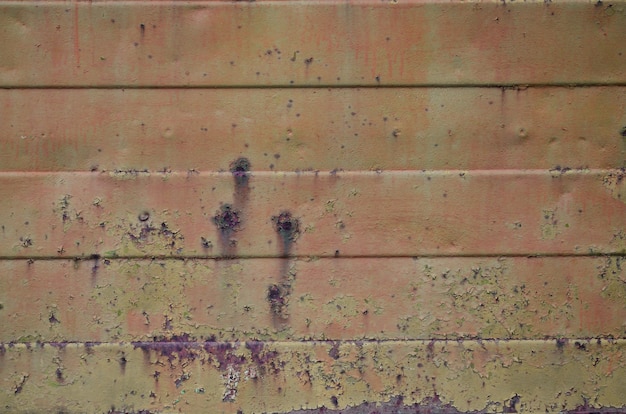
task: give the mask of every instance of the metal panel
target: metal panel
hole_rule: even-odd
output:
[[[406,258],[334,259],[165,260],[101,259],[40,261],[15,260],[0,262],[0,302],[6,323],[0,326],[0,337],[24,342],[45,341],[87,342],[92,341],[142,341],[174,335],[219,340],[351,340],[500,338],[517,339],[623,337],[626,314],[626,263],[623,257],[492,258],[443,258],[421,259]]]
[[[107,258],[153,256],[191,257],[374,256],[534,255],[557,254],[575,255],[624,254],[626,246],[626,181],[622,170],[560,171],[473,171],[454,172],[264,173],[252,174],[243,181],[229,173],[160,173],[119,172],[110,174],[92,173],[6,173],[0,176],[0,209],[5,213],[1,223],[0,250],[4,257],[30,257],[51,258],[99,255]],[[291,217],[288,232],[279,226],[276,220],[284,211]]]
[[[248,158],[254,171],[334,170],[487,169],[615,168],[625,166],[626,142],[622,130],[626,125],[626,89],[621,87],[555,88],[532,88],[522,89],[478,88],[417,88],[169,89],[128,90],[112,89],[16,89],[0,90],[0,101],[4,122],[0,135],[0,170],[34,171],[195,170],[228,170],[232,161],[241,156]]]
[[[362,1],[349,3],[328,1],[258,2],[98,2],[3,2],[0,14],[3,42],[1,53],[0,86],[180,86],[403,85],[583,84],[613,84],[626,82],[626,16],[623,2],[570,1],[566,2],[476,2]]]
[[[626,3],[622,1],[513,2],[325,1],[0,1],[0,311],[0,412],[169,413],[173,412],[284,413],[626,412],[625,320],[626,316]]]
[[[562,412],[568,410],[583,413],[593,411],[590,404],[613,408],[622,404],[626,386],[625,344],[623,340],[482,341],[294,342],[261,343],[252,341],[237,343],[185,342],[185,338],[178,338],[173,343],[144,342],[129,344],[28,344],[2,345],[0,352],[3,386],[0,396],[7,411],[17,411],[26,406],[32,410],[68,412],[194,412],[216,412],[369,413],[373,412],[404,413],[436,412],[443,413],[474,412]],[[353,410],[339,411],[349,406]]]

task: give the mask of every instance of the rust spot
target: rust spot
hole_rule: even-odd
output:
[[[300,223],[298,219],[293,217],[289,211],[283,211],[277,216],[272,216],[272,221],[274,224],[276,232],[279,234],[283,243],[283,255],[288,256],[293,242],[295,242],[300,232],[299,227],[300,227]]]
[[[280,319],[288,319],[288,307],[289,296],[291,292],[291,288],[289,284],[284,283],[282,284],[273,284],[268,287],[267,299],[270,304],[270,308],[273,315]]]
[[[572,410],[562,411],[562,413],[567,414],[610,414],[626,413],[626,406],[618,407],[610,407],[596,408],[590,405],[589,404],[587,399],[583,397],[585,403],[579,406]]]
[[[516,406],[522,398],[517,394],[515,394],[512,398],[506,401],[505,400],[505,405],[503,408],[503,413],[518,413]]]
[[[141,247],[142,245],[152,243],[157,239],[162,242],[164,247],[168,247],[180,253],[182,249],[176,242],[182,242],[185,238],[178,232],[180,231],[171,230],[166,222],[161,222],[160,227],[155,227],[150,219],[145,221],[140,221],[140,224],[136,225],[131,224],[128,234],[129,238],[136,246]]]
[[[53,324],[57,324],[61,322],[56,318],[56,317],[54,313],[51,313],[48,320],[49,320],[49,323]]]
[[[362,414],[366,413],[387,414],[398,414],[396,413],[417,414],[437,413],[446,414],[459,414],[463,413],[450,404],[443,404],[437,395],[433,397],[425,398],[422,402],[409,405],[404,404],[402,395],[393,398],[388,402],[365,402],[358,405],[340,409],[336,408],[338,406],[339,402],[336,396],[332,396],[330,402],[336,407],[332,408],[323,407],[312,409],[306,409],[291,411],[291,414]]]
[[[248,202],[250,190],[249,184],[251,164],[249,160],[243,156],[230,163],[230,170],[235,181],[235,190],[233,196],[233,204],[237,210],[244,211]]]
[[[97,278],[97,274],[98,270],[100,267],[99,263],[100,259],[101,258],[99,254],[93,254],[89,257],[94,261],[91,271],[91,278],[92,286],[95,286]]]
[[[238,211],[234,210],[233,206],[229,204],[224,204],[216,213],[213,219],[214,223],[221,232],[225,234],[229,234],[239,229],[241,223]]]
[[[246,157],[242,157],[237,159],[230,164],[230,170],[238,186],[246,185],[249,179],[249,173],[251,166],[250,162]]]
[[[64,381],[63,372],[61,368],[59,367],[58,367],[55,372],[55,375],[58,382],[62,382]]]
[[[333,345],[329,351],[329,356],[335,360],[339,359],[340,358],[340,354],[339,349],[340,342],[336,341],[338,342],[333,342]]]
[[[264,343],[259,341],[246,341],[245,347],[250,350],[252,363],[253,361],[259,369],[259,374],[264,375],[268,371],[273,374],[278,373],[284,365],[284,362],[280,362],[278,359],[278,351],[268,351],[264,349]],[[257,377],[252,378],[256,379]]]
[[[201,244],[204,249],[209,249],[213,247],[212,242],[204,237],[201,237]]]
[[[119,363],[122,374],[126,373],[125,372],[127,361],[127,360],[126,356],[124,352],[120,352],[120,355],[118,359],[118,363]]]

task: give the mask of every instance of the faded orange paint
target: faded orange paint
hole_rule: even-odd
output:
[[[13,47],[3,50],[4,62],[0,82],[7,86],[77,85],[92,86],[112,85],[117,87],[172,85],[188,86],[309,85],[314,86],[351,85],[423,85],[624,83],[626,35],[623,30],[625,16],[622,2],[600,4],[584,1],[561,3],[525,2],[397,2],[364,1],[347,4],[324,1],[308,2],[205,2],[183,3],[164,1],[156,3],[135,1],[122,3],[102,2],[75,2],[74,7],[61,3],[25,3],[3,2],[1,15],[5,41]]]
[[[615,168],[624,166],[626,143],[620,132],[626,121],[623,105],[615,104],[626,100],[626,90],[622,87],[576,88],[571,89],[550,87],[519,89],[482,88],[459,88],[277,89],[214,89],[82,90],[16,89],[0,90],[0,104],[6,124],[0,133],[4,150],[0,156],[1,170],[34,171],[195,170],[200,171],[227,170],[234,157],[244,156],[250,159],[254,171],[358,170],[485,169]]]
[[[0,274],[0,411],[143,413],[198,412],[246,413],[547,412],[625,412],[626,362],[624,351],[626,308],[626,110],[626,4],[622,2],[472,2],[388,1],[322,1],[192,2],[72,2],[0,1]]]
[[[230,173],[144,172],[131,171],[104,173],[6,173],[0,177],[1,184],[12,196],[0,200],[0,207],[11,221],[5,222],[0,242],[4,257],[86,257],[97,254],[107,258],[149,256],[192,257],[248,256],[275,257],[284,255],[282,243],[272,224],[272,217],[287,209],[303,223],[298,240],[288,254],[310,256],[377,256],[464,255],[623,254],[626,247],[622,230],[626,224],[626,205],[606,182],[612,170],[494,171],[470,171],[382,172],[250,173],[248,190],[240,190]],[[212,219],[224,203],[234,204],[243,224],[225,238]],[[211,244],[204,247],[202,238]]]

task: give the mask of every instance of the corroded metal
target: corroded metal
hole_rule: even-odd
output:
[[[185,257],[280,257],[285,255],[284,237],[275,232],[273,220],[282,211],[289,211],[300,223],[299,238],[289,250],[289,255],[316,256],[525,255],[564,254],[571,255],[624,254],[626,250],[626,182],[624,170],[557,169],[549,171],[455,171],[259,173],[252,172],[245,186],[240,186],[230,172],[212,173],[114,171],[106,173],[8,173],[0,176],[0,183],[4,196],[0,198],[1,221],[0,254],[5,257],[46,258],[102,256],[107,258],[152,256]],[[227,204],[238,220],[237,226],[225,232],[215,221]]]
[[[471,2],[387,1],[368,0],[347,3],[331,1],[181,2],[171,1],[77,2],[0,2],[0,25],[4,42],[1,49],[0,86],[157,86],[172,85],[189,86],[306,85],[310,86],[355,85],[451,85],[624,83],[626,79],[626,17],[624,1],[604,2],[589,1]]]
[[[16,260],[0,262],[0,299],[1,311],[0,338],[21,342],[46,341],[144,341],[172,334],[227,340],[351,340],[500,338],[505,339],[542,339],[548,337],[622,337],[626,318],[626,257],[493,258],[369,258],[301,260],[264,259],[201,260],[101,259],[39,261]]]
[[[579,88],[537,87],[509,89],[493,88],[407,88],[179,89],[77,89],[14,89],[0,90],[3,127],[0,131],[0,171],[23,171],[201,171],[230,170],[232,162],[241,157],[249,159],[253,171],[362,170],[521,169],[584,168],[617,168],[626,166],[626,139],[621,132],[626,126],[626,114],[620,102],[626,102],[626,87],[595,87]]]
[[[213,342],[209,340],[190,342],[184,337],[169,337],[169,341],[110,344],[76,344],[56,343],[0,344],[0,378],[3,384],[0,397],[6,410],[54,410],[68,412],[106,412],[110,410],[125,412],[205,412],[208,403],[212,412],[230,413],[243,412],[331,412],[352,407],[351,413],[371,412],[365,408],[395,405],[397,412],[542,412],[559,412],[583,406],[623,409],[626,368],[624,342],[604,339],[532,341],[429,341],[255,342]]]
[[[0,412],[210,413],[399,413],[626,412],[626,111],[626,3],[601,1],[530,2],[324,1],[177,2],[173,1],[0,1],[0,321]]]

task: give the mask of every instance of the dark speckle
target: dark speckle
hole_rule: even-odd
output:
[[[119,364],[121,369],[123,373],[124,372],[126,367],[127,361],[127,359],[124,352],[121,352],[120,356],[118,359]]]
[[[339,341],[335,342],[334,341],[333,345],[329,351],[329,356],[335,360],[339,359],[340,357],[339,347],[340,343]]]
[[[276,231],[285,239],[293,241],[299,232],[299,219],[292,217],[291,213],[285,211],[276,216],[272,217],[272,220],[274,223]]]
[[[268,287],[267,295],[267,299],[270,304],[270,307],[272,314],[280,319],[288,319],[288,314],[287,309],[288,301],[290,293],[290,286],[287,284],[273,284]]]
[[[625,138],[626,138],[626,126],[625,126],[621,129],[620,134],[621,136]]]
[[[248,172],[250,170],[251,166],[250,162],[247,158],[241,157],[231,163],[230,168],[231,173],[235,174],[239,174]]]
[[[237,185],[245,185],[249,178],[249,173],[251,166],[250,162],[246,157],[242,157],[237,159],[230,164],[230,170],[234,177]]]
[[[229,233],[235,230],[238,230],[240,226],[240,221],[239,212],[233,209],[232,205],[228,204],[224,204],[216,213],[213,220],[218,229],[225,233]]]
[[[212,244],[212,242],[204,237],[201,237],[201,244],[203,248],[208,249],[213,247]]]
[[[306,59],[305,58],[304,62],[308,67],[313,61],[313,57],[310,57]]]
[[[150,217],[150,213],[146,211],[142,212],[138,215],[139,222],[140,221],[144,222],[147,221]]]
[[[337,407],[338,405],[338,398],[335,396],[331,396],[330,400],[334,407]]]

